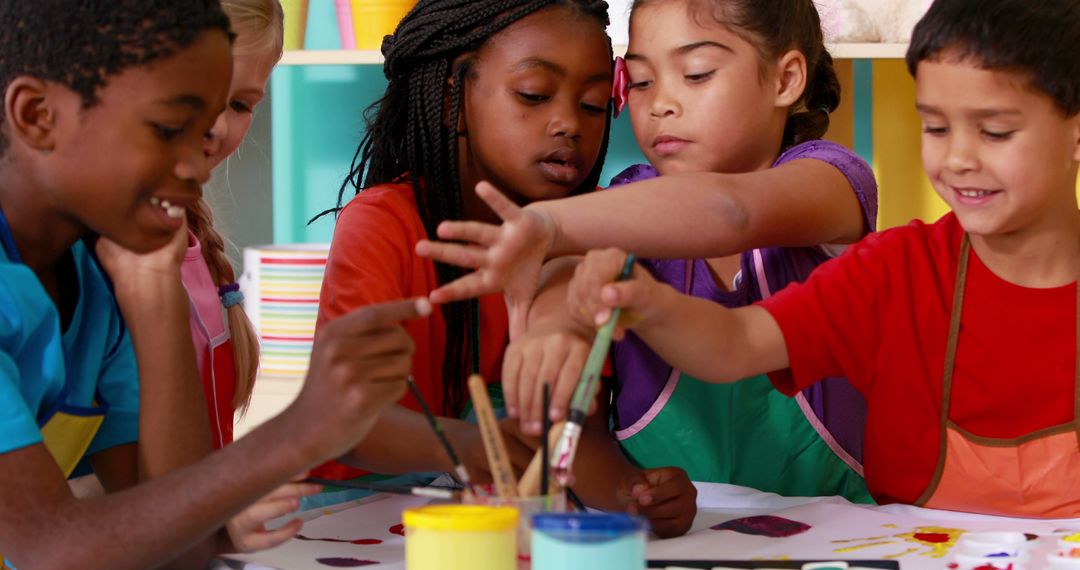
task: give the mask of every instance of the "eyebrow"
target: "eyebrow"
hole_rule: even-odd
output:
[[[521,71],[535,69],[542,69],[562,78],[568,74],[566,68],[552,61],[541,58],[527,58],[516,64],[513,69],[516,71]],[[593,74],[585,79],[586,83],[603,82],[611,81],[612,77],[610,73]]]
[[[170,106],[185,106],[197,111],[205,110],[207,106],[206,102],[199,96],[190,94],[184,94],[161,101],[161,103]]]
[[[685,55],[696,50],[704,48],[716,48],[730,53],[734,53],[734,49],[727,45],[719,42],[708,40],[683,45],[672,50],[673,54],[679,56]],[[628,52],[623,59],[630,61],[643,61],[647,59],[644,55]]]
[[[967,115],[976,118],[982,119],[1003,116],[1015,116],[1022,115],[1022,111],[1018,109],[1004,108],[990,108],[986,109],[976,109],[967,112]],[[923,104],[916,104],[916,110],[920,112],[930,114],[943,115],[944,113],[935,107]]]

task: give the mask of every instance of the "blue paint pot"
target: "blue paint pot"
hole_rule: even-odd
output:
[[[645,558],[647,523],[644,519],[623,513],[544,513],[533,516],[532,539],[532,570],[644,570],[646,563]]]

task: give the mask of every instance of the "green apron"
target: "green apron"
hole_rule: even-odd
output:
[[[706,383],[673,369],[666,386],[647,414],[632,426],[615,432],[621,447],[633,462],[644,469],[676,465],[686,470],[691,480],[741,485],[787,496],[840,495],[854,502],[873,503],[857,462],[850,458],[841,459],[842,450],[834,451],[807,417],[815,417],[802,395],[792,399],[776,390],[766,376],[760,375],[729,384]],[[686,281],[688,288],[692,282],[693,265],[689,263]]]

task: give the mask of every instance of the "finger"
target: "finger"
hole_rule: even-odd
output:
[[[288,483],[280,486],[259,501],[267,501],[280,500],[290,498],[296,498],[313,495],[322,491],[322,485],[311,483],[296,482],[294,483]]]
[[[437,228],[437,234],[440,239],[464,242],[485,247],[479,249],[485,250],[498,242],[500,235],[500,226],[477,221],[443,221]]]
[[[488,252],[486,248],[455,243],[438,242],[427,240],[420,240],[414,248],[417,255],[437,261],[466,268],[478,268],[486,265]]]
[[[508,347],[504,355],[502,374],[502,378],[503,394],[508,416],[512,418],[519,418],[520,406],[518,399],[519,386],[518,388],[520,370],[522,363],[522,349],[520,345],[512,342]]]
[[[501,285],[497,280],[486,277],[484,271],[478,271],[466,275],[440,287],[433,291],[429,296],[430,302],[438,304],[442,304],[474,298],[501,291]]]
[[[528,354],[524,354],[519,372],[518,389],[518,404],[521,429],[528,434],[531,424],[536,420],[533,416],[535,394],[537,385],[539,381],[538,376],[543,357],[542,352],[537,354],[535,350],[530,350]]]
[[[503,221],[512,221],[521,215],[522,209],[516,204],[509,199],[490,183],[482,180],[476,187],[476,193]]]
[[[561,420],[566,415],[570,405],[572,397],[578,386],[583,368],[587,358],[589,349],[587,343],[577,344],[571,348],[566,358],[553,391],[551,401],[551,407],[547,412],[553,421]]]
[[[398,325],[402,321],[424,317],[431,313],[432,307],[428,299],[418,298],[410,299],[366,306],[352,311],[341,317],[330,322],[334,325],[334,330],[349,334],[362,334],[369,331],[387,328]]]
[[[529,434],[539,434],[542,420],[546,416],[550,417],[551,402],[548,402],[548,409],[544,409],[543,391],[545,384],[552,394],[561,375],[561,370],[566,363],[570,348],[566,343],[566,339],[554,337],[547,341],[538,376],[539,380],[535,386],[531,418],[536,430],[529,430]]]
[[[253,552],[267,549],[282,544],[296,535],[302,527],[303,523],[302,519],[293,519],[280,528],[270,531],[264,531],[245,536],[243,540],[244,544],[242,548],[240,545],[235,545],[240,552]]]
[[[268,521],[295,511],[299,508],[299,498],[289,497],[273,499],[265,498],[253,504],[236,516],[236,525],[243,529],[254,529],[259,528]]]

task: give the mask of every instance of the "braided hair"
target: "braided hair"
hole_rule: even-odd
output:
[[[381,49],[385,58],[384,73],[389,81],[384,96],[365,111],[366,131],[354,155],[350,172],[339,190],[337,207],[320,214],[341,211],[348,187],[357,193],[363,189],[408,177],[427,235],[434,237],[441,221],[463,218],[462,191],[458,169],[458,138],[456,129],[461,111],[465,80],[469,77],[472,61],[467,57],[458,62],[459,57],[478,50],[489,38],[518,21],[542,9],[555,6],[569,9],[581,16],[594,19],[603,30],[609,24],[606,1],[593,0],[420,0],[400,23],[394,34],[385,38]],[[446,330],[446,344],[443,368],[444,415],[459,415],[464,405],[467,373],[479,370],[479,311],[476,299],[442,306]],[[574,194],[595,189],[600,179],[610,128],[610,103],[609,116],[597,164]],[[464,275],[461,269],[438,262],[436,269],[440,285]]]
[[[756,47],[762,60],[771,60],[792,49],[797,50],[805,56],[807,64],[807,82],[802,97],[791,106],[783,135],[782,150],[807,141],[819,139],[827,132],[830,122],[830,114],[840,106],[841,88],[833,66],[833,59],[825,47],[819,14],[813,0],[684,0],[694,16],[699,17],[706,12],[714,21],[726,24]],[[634,0],[633,11],[647,4],[655,4],[660,0]]]
[[[192,44],[203,31],[217,29],[231,36],[229,21],[218,0],[0,0],[0,82],[4,90],[17,76],[26,75],[63,84],[81,96],[84,108],[97,104],[97,90],[105,84],[108,78],[132,67],[143,66],[160,59],[168,58]],[[0,134],[0,152],[6,149],[7,141]],[[0,108],[0,122],[5,118]]]

